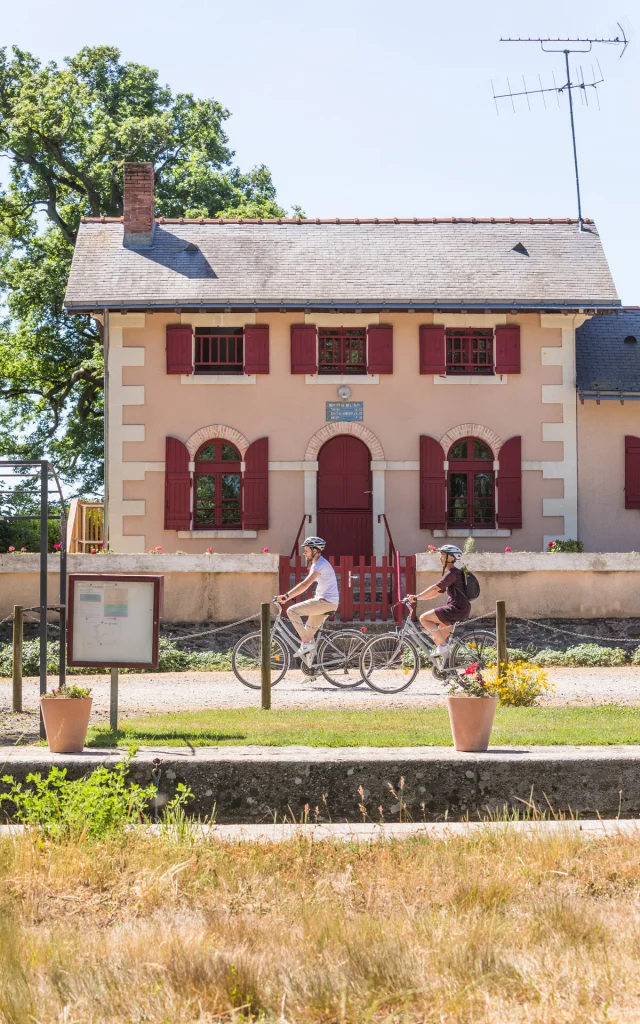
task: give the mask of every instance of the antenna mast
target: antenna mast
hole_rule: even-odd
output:
[[[604,81],[598,60],[596,60],[600,77],[597,78],[592,64],[592,81],[585,81],[581,67],[579,74],[576,69],[576,81],[572,83],[569,62],[569,53],[590,53],[596,44],[609,44],[622,46],[621,58],[624,54],[628,45],[628,41],[622,25],[618,23],[621,34],[615,37],[581,38],[501,37],[500,42],[517,43],[538,43],[544,53],[564,53],[566,80],[563,85],[557,86],[554,79],[554,86],[544,89],[539,75],[540,89],[528,90],[523,76],[523,90],[516,92],[512,90],[508,81],[509,91],[503,94],[496,94],[492,84],[494,103],[499,114],[498,99],[510,99],[515,113],[514,97],[526,96],[530,108],[529,97],[533,95],[541,95],[544,103],[546,93],[554,93],[559,103],[561,94],[566,92],[568,97],[577,198],[579,229],[584,230],[581,201],[573,102],[573,89],[581,90],[582,101],[588,105],[587,89],[592,88],[597,96],[597,86]]]

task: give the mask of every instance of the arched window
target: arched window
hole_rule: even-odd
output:
[[[448,500],[448,523],[450,527],[493,528],[495,524],[495,476],[493,470],[493,453],[486,443],[476,438],[467,438],[454,443],[449,450],[448,455],[449,466],[447,486]]]
[[[195,464],[194,529],[237,528],[241,526],[242,518],[241,493],[241,456],[235,446],[223,440],[216,439],[205,442],[196,453]]]

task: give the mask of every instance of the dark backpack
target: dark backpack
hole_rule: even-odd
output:
[[[463,586],[464,592],[469,601],[474,601],[480,596],[480,584],[476,576],[469,570],[465,567],[462,567]]]

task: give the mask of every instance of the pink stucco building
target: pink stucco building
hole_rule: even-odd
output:
[[[636,525],[619,529],[625,502],[599,491],[593,476],[602,454],[635,432],[636,404],[617,419],[613,410],[579,406],[576,389],[576,330],[591,317],[621,309],[595,224],[548,219],[194,221],[154,219],[152,165],[125,164],[125,218],[84,219],[80,229],[66,297],[68,311],[93,315],[103,323],[107,361],[106,516],[109,546],[116,551],[144,551],[159,545],[166,551],[289,552],[299,528],[326,536],[333,554],[384,554],[390,530],[397,549],[410,554],[448,537],[478,536],[482,550],[541,549],[550,538],[582,538],[587,549],[617,550],[631,539]],[[588,444],[579,438],[582,412]]]

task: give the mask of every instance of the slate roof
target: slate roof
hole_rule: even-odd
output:
[[[80,226],[65,301],[70,309],[125,308],[271,308],[328,307],[392,308],[412,305],[418,308],[502,307],[567,308],[620,306],[596,227],[590,221],[583,232],[573,220],[499,220],[275,221],[157,221],[152,249],[133,251],[122,246],[123,226],[120,220],[86,219]]]
[[[576,363],[578,392],[586,393],[609,392],[640,393],[640,310],[624,310],[614,314],[596,316],[585,322],[576,332]],[[625,337],[636,337],[636,343],[625,343]]]

